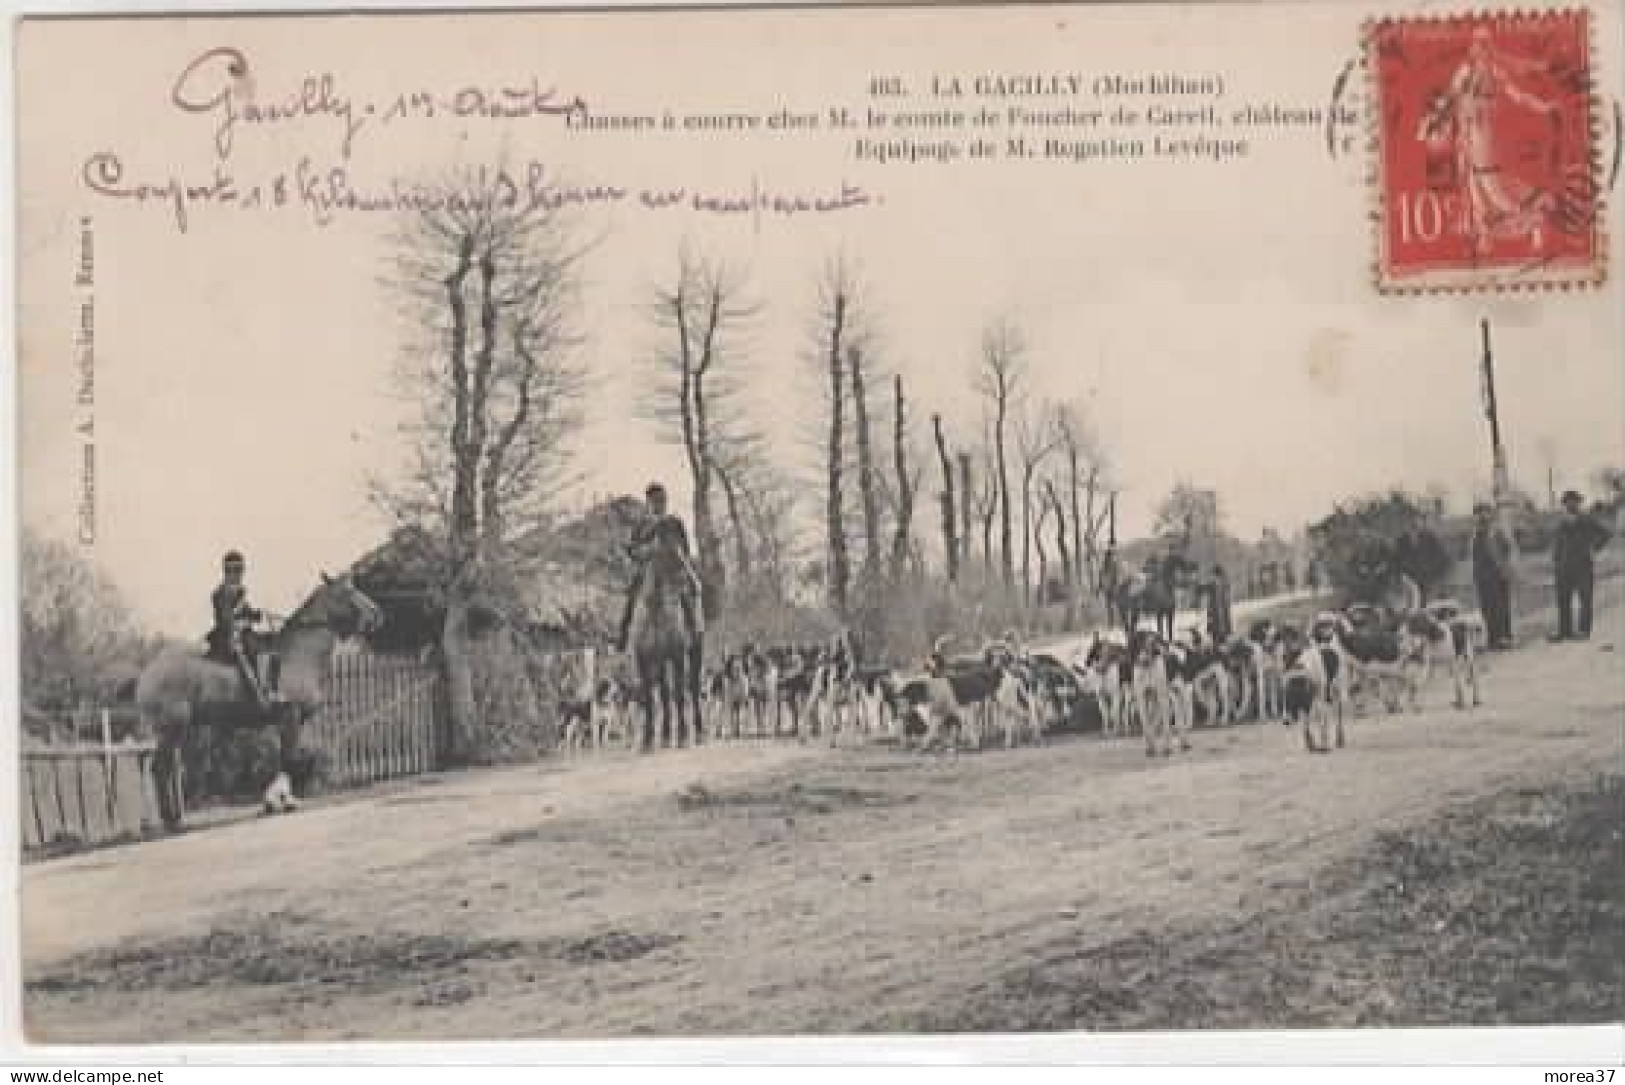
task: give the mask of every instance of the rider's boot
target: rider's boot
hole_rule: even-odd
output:
[[[269,710],[271,706],[265,694],[258,676],[256,663],[240,653],[237,658],[238,670],[259,708],[263,711]]]
[[[280,691],[280,682],[281,660],[280,655],[274,652],[269,652],[262,657],[265,661],[265,682],[264,687],[268,703],[273,705],[282,704],[285,700]]]

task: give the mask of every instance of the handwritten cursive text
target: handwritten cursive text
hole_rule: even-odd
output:
[[[81,184],[102,198],[166,209],[179,233],[189,232],[194,211],[210,208],[250,211],[297,210],[317,227],[327,227],[344,215],[381,212],[422,213],[476,209],[476,202],[504,210],[544,211],[624,204],[648,211],[686,211],[697,214],[752,218],[758,226],[765,217],[786,218],[846,211],[878,201],[864,188],[844,182],[831,191],[777,191],[756,180],[733,192],[677,186],[632,186],[610,183],[579,184],[566,181],[545,163],[533,161],[518,169],[486,168],[479,184],[463,192],[398,177],[375,182],[358,176],[348,165],[323,163],[304,155],[289,169],[260,176],[241,175],[224,162],[216,162],[207,176],[132,177],[117,152],[103,150],[88,156],[81,169]]]
[[[584,114],[587,105],[580,96],[565,98],[533,76],[517,83],[461,86],[444,93],[422,88],[390,93],[375,100],[355,97],[341,87],[339,77],[328,71],[306,73],[281,91],[267,92],[259,87],[247,55],[235,46],[219,46],[203,51],[186,64],[171,86],[171,103],[182,112],[211,118],[212,138],[217,157],[223,161],[232,155],[240,130],[247,126],[291,125],[307,121],[327,121],[337,127],[341,157],[350,158],[361,136],[373,127],[409,120],[522,120],[544,117],[569,117]]]

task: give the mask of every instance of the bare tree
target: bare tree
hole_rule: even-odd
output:
[[[991,452],[996,471],[1000,534],[1000,558],[1002,574],[1007,587],[1014,587],[1013,530],[1009,472],[1007,458],[1007,431],[1013,406],[1024,389],[1026,342],[1021,329],[1008,319],[993,323],[984,333],[979,364],[978,388],[991,414],[992,438]]]
[[[983,453],[984,468],[981,472],[981,483],[974,492],[975,512],[981,526],[983,567],[989,573],[993,572],[995,550],[993,542],[994,529],[998,521],[1001,505],[1001,492],[997,476],[993,468],[993,453],[989,450]]]
[[[757,304],[745,298],[744,277],[722,264],[694,255],[686,246],[681,252],[674,284],[656,288],[650,314],[664,342],[651,357],[652,380],[641,406],[643,415],[658,426],[664,438],[681,444],[689,471],[698,569],[702,584],[703,612],[708,619],[718,615],[727,578],[713,501],[719,461],[725,445],[749,439],[736,425],[746,415],[736,402],[741,390],[737,368],[750,327],[758,313]]]
[[[840,615],[847,615],[851,585],[851,563],[845,513],[845,474],[847,455],[846,417],[849,351],[864,348],[865,335],[858,278],[853,266],[838,258],[828,265],[820,284],[814,334],[814,353],[822,376],[828,418],[822,456],[825,479],[825,532],[827,563],[827,591],[831,607]]]
[[[1031,542],[1036,551],[1038,559],[1038,589],[1035,595],[1029,587],[1027,602],[1030,607],[1036,601],[1041,606],[1045,599],[1045,588],[1048,582],[1048,552],[1043,539],[1044,528],[1052,511],[1051,505],[1040,496],[1039,507],[1036,519],[1032,523],[1032,531]]]
[[[69,710],[88,700],[109,700],[119,681],[133,676],[157,642],[142,633],[117,588],[80,548],[47,538],[24,526],[18,551],[19,605],[20,691],[24,709]]]
[[[1059,443],[1059,450],[1064,459],[1072,535],[1073,583],[1078,587],[1095,585],[1101,548],[1100,535],[1107,526],[1109,509],[1102,499],[1107,463],[1096,434],[1089,426],[1083,409],[1077,403],[1063,403],[1055,406],[1053,423]]]
[[[960,562],[960,539],[956,535],[954,473],[940,414],[933,414],[932,419],[933,432],[943,477],[943,488],[939,496],[941,511],[947,577],[951,584],[957,582]],[[968,507],[968,493],[962,496]]]
[[[962,450],[958,454],[961,502],[961,524],[960,535],[962,551],[961,558],[962,563],[968,563],[971,557],[973,534],[973,510],[970,496],[973,492],[972,463],[972,453]]]
[[[737,587],[742,587],[749,577],[752,568],[750,532],[746,522],[746,513],[742,503],[739,486],[734,479],[737,465],[725,459],[717,459],[712,463],[715,475],[724,495],[729,525],[729,536],[733,546],[735,567],[732,582]]]
[[[439,199],[421,201],[396,222],[387,284],[401,302],[413,340],[400,374],[404,391],[421,406],[417,419],[403,427],[413,464],[403,478],[374,484],[374,500],[401,521],[419,527],[440,576],[446,614],[441,640],[447,672],[454,757],[464,756],[476,719],[468,620],[475,605],[509,613],[523,594],[513,590],[537,557],[526,544],[543,533],[558,489],[567,481],[573,438],[581,425],[585,372],[576,360],[575,310],[577,271],[583,252],[563,212],[522,199],[499,171],[463,170],[438,186]]]
[[[896,490],[896,509],[890,559],[890,570],[893,581],[901,579],[910,556],[912,524],[916,491],[919,479],[917,469],[910,467],[908,453],[908,430],[903,378],[899,373],[894,376],[893,419],[893,467]]]
[[[1625,469],[1610,465],[1603,465],[1593,470],[1590,477],[1591,484],[1596,495],[1610,509],[1617,510],[1625,505]]]
[[[776,470],[764,459],[753,459],[745,466],[735,487],[745,514],[745,522],[750,535],[751,575],[747,581],[758,598],[770,603],[782,603],[789,598],[797,557],[795,527],[796,487],[790,479]]]
[[[1023,597],[1029,604],[1032,600],[1031,556],[1035,532],[1043,530],[1041,524],[1035,529],[1032,510],[1034,481],[1036,474],[1060,443],[1046,411],[1033,415],[1024,415],[1017,422],[1017,449],[1021,464],[1021,494],[1022,572]]]
[[[1059,495],[1053,478],[1045,478],[1044,483],[1044,497],[1056,517],[1055,537],[1062,573],[1063,588],[1069,612],[1068,616],[1069,622],[1073,616],[1072,610],[1077,602],[1076,583],[1076,570],[1069,541],[1067,512]]]
[[[881,526],[872,438],[869,415],[868,388],[864,349],[855,345],[847,349],[850,386],[853,403],[859,489],[863,519],[865,553],[862,579],[866,592],[873,592],[881,580],[882,568]]]

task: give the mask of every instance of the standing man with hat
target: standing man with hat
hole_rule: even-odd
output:
[[[1553,639],[1561,641],[1575,637],[1582,640],[1589,638],[1593,617],[1594,554],[1607,543],[1610,533],[1596,518],[1583,510],[1581,493],[1569,489],[1562,495],[1563,517],[1556,530],[1553,553],[1558,615],[1558,629]],[[1578,616],[1572,614],[1572,603],[1578,598]]]
[[[1484,617],[1490,648],[1495,650],[1510,649],[1513,643],[1510,608],[1510,594],[1513,548],[1511,540],[1496,519],[1493,505],[1481,502],[1474,506],[1474,525],[1471,541],[1471,554],[1474,582],[1480,609]]]
[[[617,643],[623,652],[627,649],[631,624],[639,592],[651,558],[663,546],[670,546],[681,559],[689,583],[680,588],[678,595],[686,627],[692,636],[701,629],[697,614],[700,592],[700,580],[694,568],[686,529],[681,519],[667,510],[667,492],[660,482],[652,482],[645,491],[648,518],[636,527],[627,549],[637,567],[628,591]]]

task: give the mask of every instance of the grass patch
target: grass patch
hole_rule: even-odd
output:
[[[873,1027],[927,1032],[1539,1025],[1613,1022],[1625,1017],[1625,864],[1622,859],[1625,789],[1621,777],[1611,774],[1589,788],[1515,790],[1450,811],[1425,826],[1382,835],[1364,854],[1335,865],[1306,886],[1287,889],[1268,911],[1244,923],[1196,926],[1138,934],[1090,949],[1056,943],[1037,960],[969,991],[962,1003],[917,1020],[876,1022]]]
[[[885,792],[833,785],[808,785],[796,782],[785,785],[725,790],[713,790],[696,781],[676,794],[678,808],[685,812],[725,812],[734,810],[772,815],[803,814],[831,814],[843,809],[862,807],[884,807],[915,800],[913,795],[900,796]]]
[[[217,926],[206,934],[138,943],[76,956],[26,980],[25,991],[32,996],[107,990],[132,993],[205,987],[323,985],[351,994],[374,993],[406,985],[426,984],[427,997],[458,1002],[458,989],[475,990],[457,979],[472,964],[515,961],[579,965],[632,960],[680,942],[679,936],[662,933],[644,934],[615,930],[584,935],[536,939],[470,938],[457,935],[383,930],[361,933],[335,930],[308,916],[283,912],[233,925]]]

